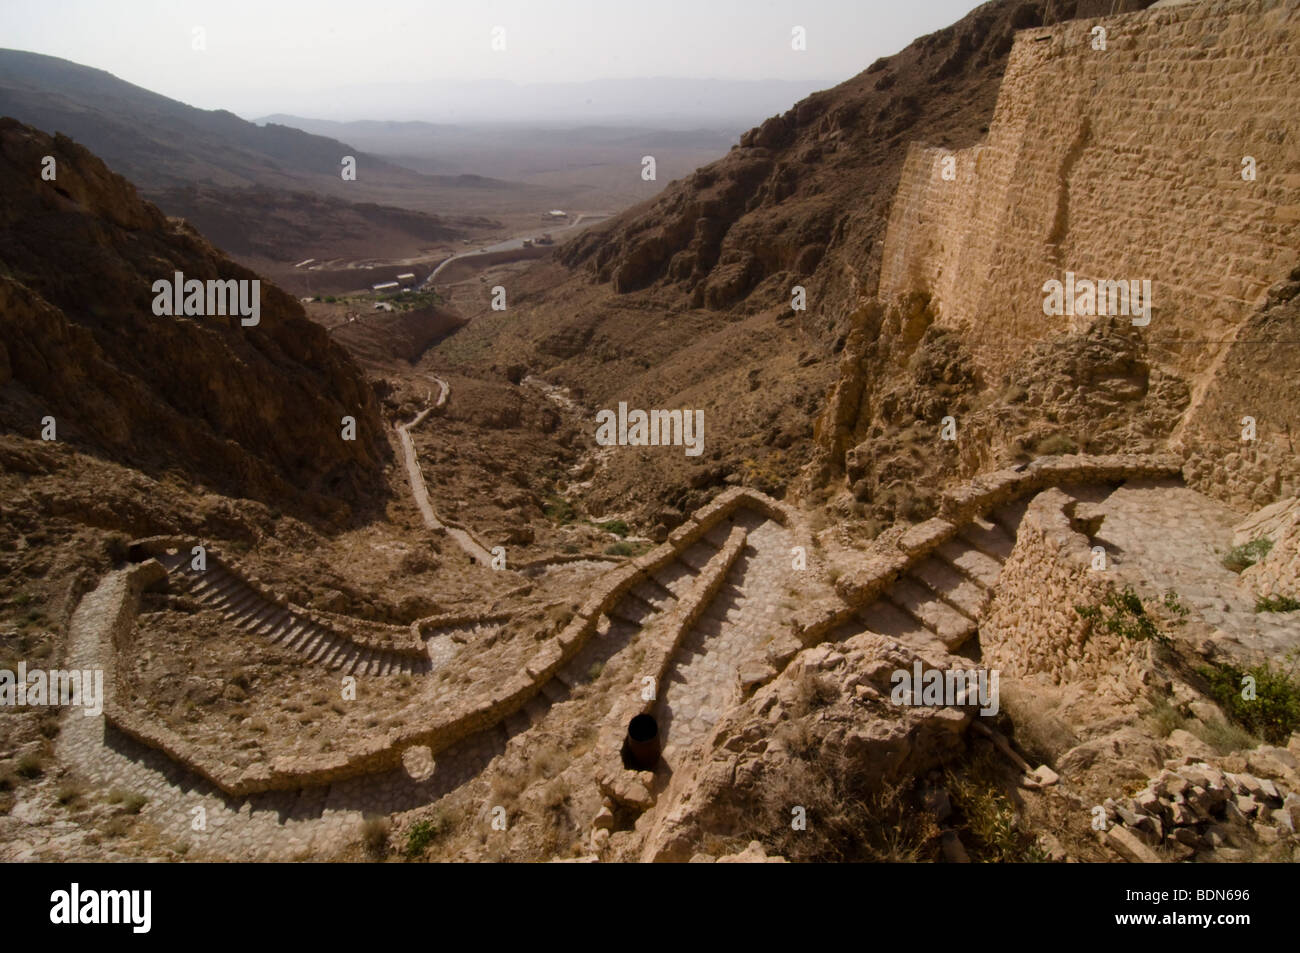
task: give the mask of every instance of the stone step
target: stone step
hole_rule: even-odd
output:
[[[282,613],[282,609],[273,603],[265,602],[245,625],[253,634],[262,635],[273,630],[278,623]]]
[[[333,633],[327,632],[316,652],[308,657],[309,661],[319,664],[323,664],[328,657],[339,647],[339,640]]]
[[[1014,538],[996,524],[987,520],[977,519],[963,526],[958,532],[960,537],[989,556],[1004,563],[1010,556],[1014,547]]]
[[[222,608],[228,619],[242,623],[243,619],[250,618],[266,603],[257,593],[246,589],[237,599],[230,601]]]
[[[630,608],[634,607],[640,613],[643,609],[645,614],[655,613],[662,611],[660,606],[654,602],[641,596],[635,588],[628,591],[625,595],[623,600]]]
[[[199,572],[184,570],[181,577],[186,588],[198,598],[210,597],[215,598],[233,590],[233,580],[227,575],[210,571],[206,572]]]
[[[293,652],[303,652],[309,644],[313,644],[319,636],[320,628],[314,621],[306,620],[299,634],[294,641],[289,647]]]
[[[680,599],[690,586],[698,572],[679,560],[675,560],[653,574],[654,581],[672,593],[675,598]]]
[[[708,563],[720,550],[706,542],[701,540],[677,555],[677,560],[697,573],[703,570]]]
[[[911,569],[907,575],[921,583],[970,618],[978,620],[991,599],[991,593],[940,558],[929,557]]]
[[[225,596],[212,587],[203,585],[192,585],[187,588],[192,597],[201,605],[220,610],[226,601]]]
[[[319,652],[321,648],[328,640],[328,635],[324,629],[317,625],[312,627],[310,634],[296,650],[310,659],[315,653]]]
[[[1030,495],[1002,505],[994,509],[989,517],[1004,533],[1014,540],[1017,534],[1019,526],[1032,499]]]
[[[637,583],[631,591],[644,601],[653,605],[662,612],[678,600],[674,593],[651,576]]]
[[[272,638],[273,643],[289,648],[309,623],[305,618],[290,614],[289,618],[277,629]]]
[[[624,598],[610,610],[610,616],[638,627],[642,626],[653,616],[658,613],[654,608],[639,600],[631,600]]]
[[[935,554],[985,588],[992,589],[996,584],[1001,572],[1002,563],[982,552],[971,544],[960,539],[950,539],[936,547]]]
[[[911,615],[929,629],[950,649],[958,647],[975,633],[977,626],[974,621],[940,599],[926,587],[904,576],[896,581],[887,594],[890,601]]]
[[[946,647],[933,633],[887,599],[881,599],[856,614],[857,623],[869,632],[896,640],[914,651],[930,651],[946,653]],[[848,630],[855,625],[850,622],[836,630],[837,637],[846,638],[861,632]]]
[[[905,641],[919,639],[927,642],[934,640],[934,634],[905,612],[886,599],[881,599],[856,614],[857,619],[871,631],[880,635]]]
[[[700,538],[712,546],[719,552],[725,544],[734,525],[733,522],[724,519],[709,530],[709,531]]]
[[[331,669],[336,667],[338,659],[344,654],[348,646],[347,642],[340,639],[334,640],[329,649],[322,657],[321,662],[324,666]]]

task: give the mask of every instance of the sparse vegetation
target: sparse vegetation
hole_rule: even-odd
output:
[[[1154,731],[1158,737],[1168,737],[1173,731],[1183,728],[1187,718],[1166,697],[1160,696],[1153,701],[1152,710],[1148,713],[1147,717]]]
[[[391,826],[389,818],[381,815],[371,815],[364,819],[361,826],[361,839],[365,850],[371,857],[381,857],[386,853]]]
[[[1261,744],[1259,739],[1234,722],[1216,718],[1204,723],[1193,721],[1190,726],[1191,732],[1220,754],[1226,754],[1234,751],[1251,749]]]
[[[1022,862],[1043,860],[1032,838],[1020,828],[1015,807],[1001,788],[992,755],[986,751],[976,755],[960,770],[950,769],[945,773],[945,786],[969,836],[965,840],[973,859],[990,862]]]
[[[439,810],[435,810],[429,817],[416,822],[408,833],[405,853],[408,858],[413,859],[422,856],[430,845],[436,840],[451,830],[453,825],[447,815]]]
[[[1290,596],[1261,597],[1257,602],[1254,610],[1258,613],[1262,612],[1279,613],[1300,610],[1300,601]]]
[[[569,500],[557,494],[548,494],[542,507],[545,517],[561,525],[566,525],[573,522],[576,518],[576,512]]]
[[[643,542],[637,542],[624,541],[609,545],[603,552],[607,555],[629,557],[635,557],[641,555],[646,552],[651,548],[651,544]]]
[[[939,830],[935,817],[920,804],[907,784],[883,784],[841,751],[824,751],[819,739],[809,735],[806,746],[783,771],[760,790],[762,810],[753,830],[739,832],[740,837],[728,839],[735,845],[758,839],[770,853],[776,853],[792,861],[823,862],[912,862],[936,859]],[[808,825],[804,830],[792,829],[792,804],[802,808]]]
[[[1078,445],[1074,439],[1065,433],[1055,433],[1039,441],[1035,449],[1037,454],[1047,456],[1073,454],[1079,451]]]
[[[1094,627],[1100,626],[1106,632],[1127,640],[1139,641],[1150,640],[1166,645],[1170,643],[1169,637],[1162,632],[1156,620],[1145,608],[1140,598],[1131,586],[1126,585],[1123,590],[1110,589],[1100,605],[1086,606],[1075,605],[1076,612]],[[1179,601],[1177,594],[1171,591],[1165,594],[1163,605],[1175,617],[1169,624],[1180,625],[1188,611]]]
[[[1229,550],[1222,560],[1223,566],[1233,572],[1240,573],[1268,555],[1273,546],[1273,541],[1265,537],[1261,537]]]
[[[1300,681],[1296,676],[1296,656],[1293,651],[1286,666],[1275,666],[1267,661],[1246,669],[1225,662],[1200,667],[1198,671],[1209,683],[1210,693],[1235,723],[1252,734],[1261,737],[1272,744],[1285,744],[1291,733],[1300,727]]]
[[[795,683],[795,696],[794,711],[801,715],[806,714],[834,703],[839,695],[837,687],[831,679],[823,675],[804,669],[799,675]]]

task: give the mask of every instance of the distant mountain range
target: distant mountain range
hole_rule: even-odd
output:
[[[254,185],[328,192],[353,198],[375,185],[419,187],[428,185],[426,177],[376,158],[360,155],[350,144],[279,125],[256,125],[224,110],[201,110],[118,79],[107,72],[46,55],[6,49],[0,50],[0,112],[51,133],[60,132],[90,148],[114,169],[146,192],[176,186],[246,187]],[[355,155],[362,172],[355,183],[345,183],[340,176],[342,156]]]
[[[295,92],[280,111],[339,119],[380,115],[390,119],[462,124],[510,122],[534,125],[547,123],[615,125],[684,128],[696,126],[749,128],[815,91],[833,86],[836,80],[728,80],[661,77],[522,84],[503,80],[449,82],[364,84],[309,92]]]

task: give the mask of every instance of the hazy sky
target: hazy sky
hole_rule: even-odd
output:
[[[203,108],[228,108],[246,117],[293,109],[304,100],[299,94],[341,87],[495,79],[529,83],[640,77],[813,80],[841,81],[861,71],[879,56],[894,53],[916,37],[948,25],[976,6],[976,0],[631,0],[425,0],[221,0],[215,3],[166,0],[0,0],[0,45],[54,55],[108,71],[132,83]],[[791,50],[792,28],[806,28],[807,51]],[[504,27],[505,51],[492,50],[493,28]],[[193,49],[194,28],[204,30],[205,50]]]

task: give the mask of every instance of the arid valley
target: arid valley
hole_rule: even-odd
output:
[[[1188,863],[1300,861],[1300,8],[1291,0],[992,0],[847,68],[827,58],[773,80],[457,85],[421,114],[394,84],[265,99],[265,111],[199,108],[62,55],[0,49],[0,860],[41,861]],[[816,58],[822,32],[771,17],[778,54]],[[483,22],[482,56],[530,55],[528,30]],[[212,26],[202,56],[220,57],[223,33]]]

